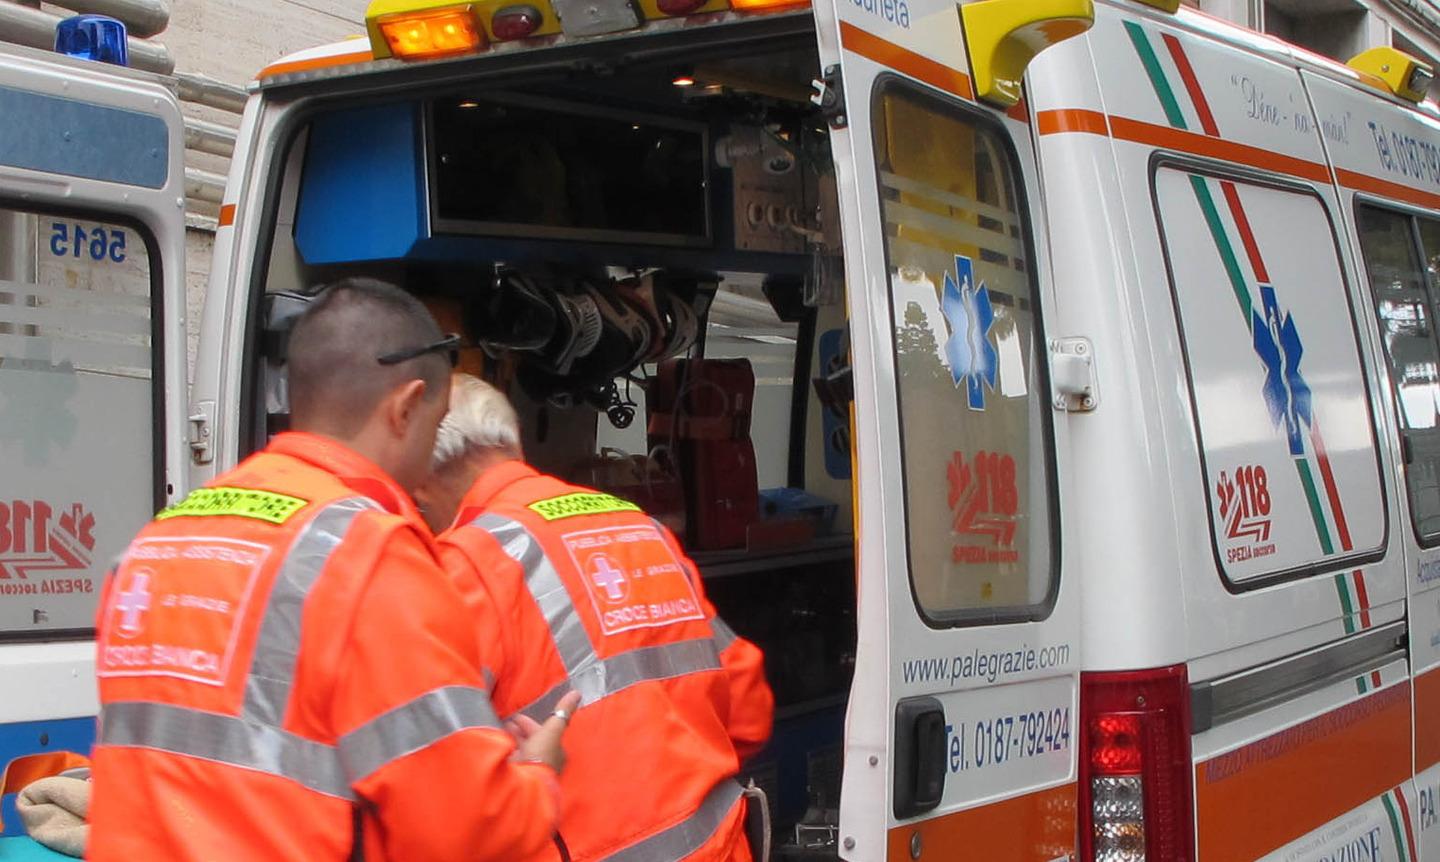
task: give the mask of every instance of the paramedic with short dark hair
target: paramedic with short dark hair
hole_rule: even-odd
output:
[[[559,833],[574,862],[619,858],[648,862],[749,862],[741,788],[735,779],[742,759],[758,751],[770,735],[773,705],[759,648],[736,636],[714,613],[694,567],[670,533],[630,502],[540,474],[523,462],[516,414],[501,392],[473,377],[455,376],[450,410],[439,430],[431,479],[416,492],[431,527],[450,529],[440,536],[441,560],[466,594],[495,676],[491,697],[501,717],[544,717],[570,691],[582,695],[568,742]]]
[[[478,642],[459,595],[437,563],[429,532],[406,491],[426,475],[438,423],[448,407],[451,338],[445,338],[419,301],[395,287],[362,278],[331,285],[300,317],[290,337],[289,368],[294,432],[277,436],[265,449],[161,514],[139,533],[107,581],[97,620],[100,709],[87,858],[94,860],[451,860],[508,862],[549,844],[553,834],[563,718],[521,728],[521,752],[497,719],[484,685]]]

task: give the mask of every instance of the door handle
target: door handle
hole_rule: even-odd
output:
[[[894,813],[897,818],[909,818],[937,808],[942,798],[946,772],[946,723],[943,705],[933,696],[906,698],[897,703],[894,748]]]

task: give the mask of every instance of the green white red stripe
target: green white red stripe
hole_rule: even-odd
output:
[[[1401,855],[1401,862],[1416,862],[1416,846],[1409,806],[1405,798],[1403,788],[1397,788],[1382,795],[1381,799],[1391,831]]]

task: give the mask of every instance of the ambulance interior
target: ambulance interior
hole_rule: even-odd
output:
[[[386,278],[415,292],[465,345],[459,365],[507,389],[521,414],[527,459],[540,468],[635,501],[682,537],[722,618],[764,649],[778,708],[773,742],[743,770],[769,793],[776,858],[835,858],[843,721],[856,643],[848,352],[836,193],[825,119],[809,99],[818,67],[812,36],[747,56],[695,51],[688,62],[621,63],[603,73],[557,72],[525,84],[447,86],[403,99],[321,108],[298,127],[271,199],[278,201],[249,362],[247,450],[287,426],[283,374],[284,333],[300,305],[291,295],[346,274]]]

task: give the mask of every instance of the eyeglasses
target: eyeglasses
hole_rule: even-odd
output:
[[[452,333],[437,341],[423,346],[404,349],[376,356],[376,361],[382,365],[396,365],[431,353],[440,354],[447,358],[452,369],[458,365],[461,336]]]

